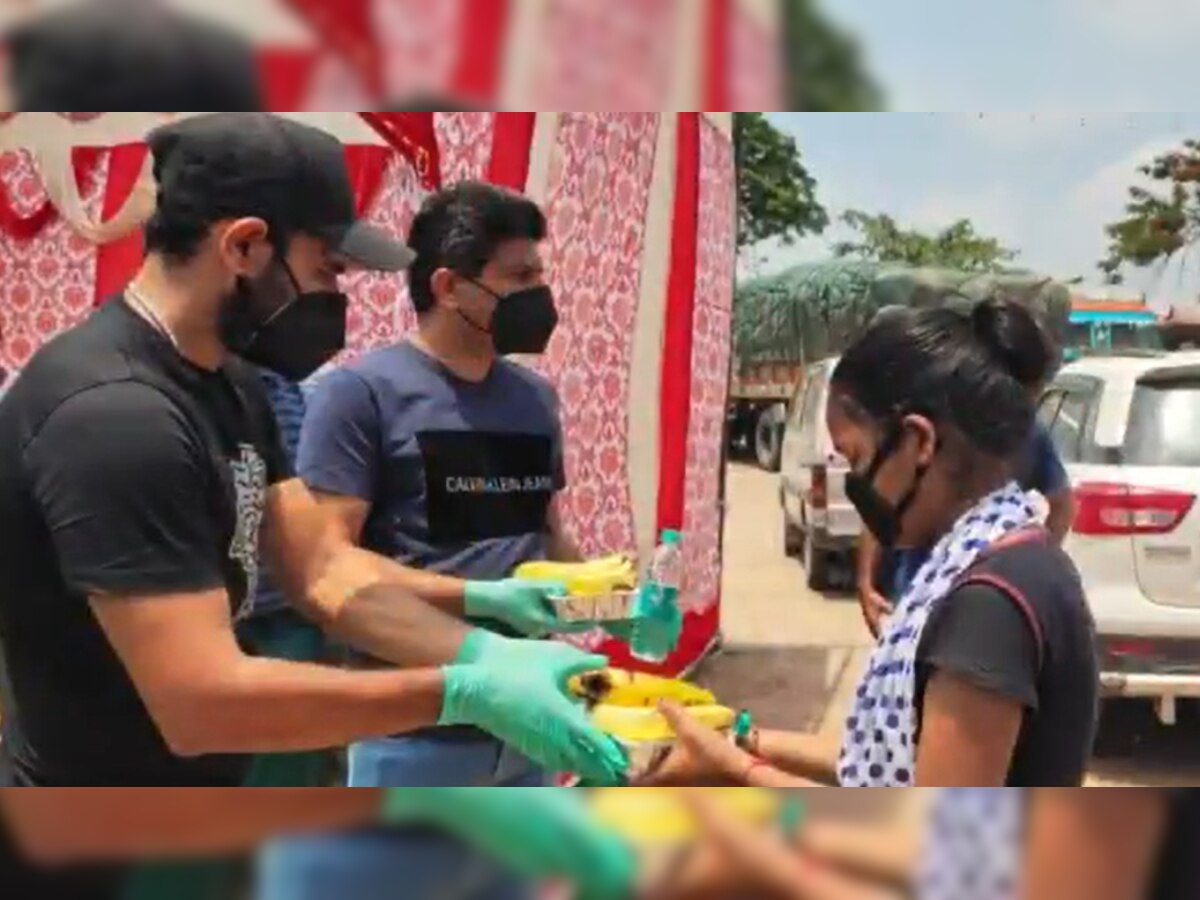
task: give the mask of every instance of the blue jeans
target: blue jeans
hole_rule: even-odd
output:
[[[507,874],[454,839],[427,832],[403,831],[393,833],[382,830],[343,835],[293,838],[271,844],[260,857],[258,900],[498,900],[531,900],[534,886]],[[350,748],[350,786],[541,786],[547,784],[546,775],[527,760],[493,740],[463,741],[436,740],[424,734],[357,743]]]

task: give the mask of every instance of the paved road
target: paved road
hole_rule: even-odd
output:
[[[725,553],[723,625],[727,649],[704,667],[697,677],[714,688],[726,704],[753,708],[761,721],[777,727],[837,735],[869,641],[854,598],[843,595],[817,595],[807,589],[802,568],[784,555],[776,477],[746,466],[734,465],[729,474]],[[1148,728],[1131,757],[1095,765],[1093,783],[1107,785],[1200,783],[1200,724],[1194,723],[1172,729]]]

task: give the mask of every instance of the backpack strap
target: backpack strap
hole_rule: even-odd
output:
[[[1011,602],[1023,616],[1034,637],[1037,650],[1037,669],[1040,676],[1045,661],[1046,645],[1044,630],[1033,605],[1024,592],[1008,579],[989,571],[980,571],[981,565],[1009,549],[1037,542],[1046,543],[1049,536],[1048,531],[1040,525],[1020,529],[1005,536],[992,544],[981,553],[972,565],[954,583],[950,594],[964,586],[977,585],[989,587],[999,592]]]

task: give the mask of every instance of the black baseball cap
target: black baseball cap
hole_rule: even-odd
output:
[[[212,220],[252,216],[261,218],[283,234],[297,231],[324,239],[332,250],[359,267],[379,271],[399,271],[408,267],[416,257],[411,249],[387,231],[358,219],[342,143],[329,133],[285,117],[267,113],[219,112],[188,117],[153,130],[147,139],[152,154],[160,210],[169,215],[173,211],[191,219]]]
[[[226,28],[157,4],[128,0],[95,0],[38,16],[18,26],[5,37],[12,90],[17,111],[56,109],[77,111],[209,109],[256,111],[265,109],[256,56],[250,43]]]

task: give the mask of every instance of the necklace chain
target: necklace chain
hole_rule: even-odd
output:
[[[173,333],[140,290],[130,283],[125,290],[125,295],[127,299],[134,308],[138,312],[178,350],[179,346],[177,339]]]

